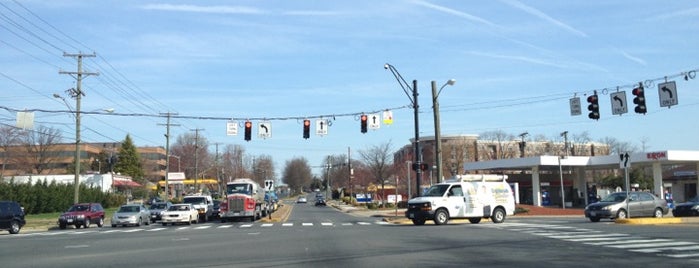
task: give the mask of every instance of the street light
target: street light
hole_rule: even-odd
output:
[[[431,81],[432,92],[433,110],[434,117],[435,137],[435,158],[437,173],[437,181],[442,183],[442,161],[441,154],[442,150],[441,145],[441,138],[439,106],[438,97],[444,87],[448,85],[454,85],[456,81],[455,79],[450,79],[437,90],[437,85],[436,81]]]
[[[418,111],[419,113],[417,80],[413,80],[413,86],[411,87],[404,79],[392,64],[385,63],[384,68],[390,71],[394,76],[408,98],[411,102],[414,112],[415,143],[414,144],[414,162],[413,166],[415,170],[416,174],[417,196],[419,197],[421,193],[420,192],[422,169],[421,171],[421,154],[419,144],[419,120]],[[408,89],[412,91],[412,96],[408,93]]]

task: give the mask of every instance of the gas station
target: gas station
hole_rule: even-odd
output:
[[[650,167],[652,171],[653,185],[652,192],[662,199],[664,190],[669,190],[673,195],[674,202],[683,202],[697,195],[699,184],[699,151],[666,150],[664,151],[641,152],[618,155],[594,156],[541,156],[505,159],[465,163],[464,170],[468,173],[504,173],[508,175],[510,184],[528,188],[526,192],[522,193],[521,189],[515,189],[518,195],[524,196],[525,202],[536,206],[549,205],[542,202],[542,193],[549,194],[546,187],[558,187],[557,191],[549,191],[558,196],[554,201],[560,200],[559,205],[567,207],[572,205],[570,201],[576,198],[588,204],[588,197],[586,193],[589,185],[594,184],[593,177],[594,172],[605,172],[624,176],[624,168]],[[576,192],[577,196],[565,193]],[[624,185],[620,185],[621,189],[626,189]]]

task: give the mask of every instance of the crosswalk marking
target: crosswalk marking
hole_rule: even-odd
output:
[[[480,227],[499,229],[518,232],[555,239],[572,242],[576,242],[591,246],[612,248],[626,250],[632,252],[654,254],[661,256],[676,258],[692,258],[699,257],[699,243],[695,242],[680,241],[672,239],[662,238],[651,238],[619,233],[604,233],[600,231],[583,228],[578,228],[571,226],[561,226],[546,224],[510,223],[495,225],[480,225]]]

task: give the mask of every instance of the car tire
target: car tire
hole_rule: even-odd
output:
[[[167,226],[167,223],[164,223],[163,221],[162,226]]]
[[[616,219],[624,219],[628,218],[628,214],[627,214],[626,210],[622,209],[619,209],[616,216]]]
[[[103,227],[104,223],[104,219],[101,217],[100,217],[97,224],[98,227]]]
[[[143,221],[142,218],[139,218],[135,225],[135,226],[139,227],[141,226]]]
[[[191,225],[192,224],[192,220],[191,216],[190,216],[187,222],[187,225]]]
[[[10,234],[18,234],[21,228],[19,222],[15,220],[13,221],[12,221],[10,225],[10,229],[8,230]]]
[[[198,216],[196,219],[195,217],[194,224],[198,224],[200,222]]]
[[[150,225],[151,221],[150,223],[150,220],[146,220],[144,223],[146,224],[144,225]]]
[[[449,216],[448,212],[444,209],[439,209],[435,212],[434,217],[434,221],[435,225],[442,225],[447,224],[449,220]]]
[[[424,225],[426,221],[426,219],[422,218],[414,218],[416,219],[412,219],[413,224],[416,225]]]
[[[74,225],[76,229],[80,229],[82,225],[78,224],[76,224]]]
[[[85,229],[88,229],[90,227],[91,223],[91,222],[90,218],[86,218],[84,223],[83,225]]]
[[[499,207],[492,212],[491,221],[494,223],[500,223],[504,222],[506,217],[506,213],[505,210]]]
[[[600,218],[598,217],[592,217],[588,219],[592,222],[599,222],[600,220]]]
[[[118,226],[116,224],[112,224],[111,226],[112,228],[116,228]]]
[[[477,224],[481,222],[482,218],[478,217],[480,218],[470,218],[468,219],[470,223],[475,224]]]
[[[62,223],[60,224],[59,225],[59,229],[66,229],[67,228],[66,224]]]
[[[663,210],[660,208],[656,208],[654,211],[653,216],[656,218],[662,218],[663,216]]]

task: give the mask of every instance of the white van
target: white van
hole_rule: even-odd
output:
[[[423,196],[408,200],[408,208],[405,215],[416,225],[423,225],[427,219],[433,220],[436,225],[446,224],[450,218],[466,218],[472,223],[478,223],[484,218],[489,218],[495,223],[502,223],[508,215],[514,215],[515,207],[514,195],[511,188],[506,181],[507,175],[468,174],[470,175],[458,175],[454,178],[438,184],[431,186]]]

